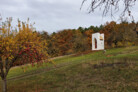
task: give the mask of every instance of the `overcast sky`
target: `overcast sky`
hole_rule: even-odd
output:
[[[44,30],[48,32],[49,33],[56,32],[60,30],[67,29],[75,29],[81,26],[82,27],[88,27],[92,25],[97,26],[102,25],[100,24],[105,24],[106,21],[110,21],[112,20],[110,16],[107,15],[106,17],[102,18],[102,11],[97,10],[95,13],[90,14],[86,13],[88,12],[87,9],[89,5],[91,0],[88,0],[88,2],[84,4],[84,5],[81,11],[80,9],[80,5],[81,7],[82,0],[0,0],[0,12],[3,18],[3,22],[7,17],[13,17],[13,22],[14,26],[17,22],[18,17],[21,21],[26,21],[29,16],[31,22],[35,22],[35,28],[40,31]],[[134,7],[132,12],[136,21],[138,20],[138,5],[137,3],[135,7]],[[118,17],[114,17],[116,18],[113,20],[117,21]]]

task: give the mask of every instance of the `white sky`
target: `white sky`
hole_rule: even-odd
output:
[[[82,0],[0,0],[0,12],[3,18],[3,22],[8,17],[13,17],[13,22],[14,26],[17,22],[18,17],[21,21],[26,21],[28,17],[32,23],[35,22],[35,28],[40,31],[44,30],[50,33],[65,29],[75,29],[81,26],[82,27],[88,27],[92,25],[94,26],[98,26],[107,22],[105,21],[110,21],[112,20],[110,16],[108,14],[106,17],[102,18],[102,11],[100,11],[98,10],[93,13],[89,14],[86,12],[88,12],[87,9],[89,5],[91,0],[88,0],[88,2],[84,4],[84,5],[81,11],[80,9],[80,5],[81,7]],[[138,20],[138,4],[136,4],[133,8],[132,12],[136,21]],[[114,21],[118,21],[118,17],[115,17]],[[118,14],[114,15],[117,16],[118,16]]]

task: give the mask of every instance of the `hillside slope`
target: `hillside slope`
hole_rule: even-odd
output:
[[[44,64],[43,66],[36,68],[38,67],[31,67],[29,66],[25,73],[23,69],[22,69],[18,67],[11,70],[8,76],[8,88],[9,92],[137,92],[138,90],[138,48],[136,45],[135,47],[119,48],[108,50],[104,55],[102,51],[100,51],[96,52],[78,56],[73,55],[71,56],[67,56],[59,58],[56,58],[52,61],[55,61],[56,65],[55,67],[51,64]],[[1,91],[1,86],[0,89]]]

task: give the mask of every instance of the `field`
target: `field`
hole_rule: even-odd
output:
[[[138,92],[138,46],[134,46],[132,47],[108,49],[105,54],[101,51],[88,53],[89,54],[84,54],[84,53],[77,55],[70,55],[52,59],[55,63],[55,65],[54,65],[50,63],[43,64],[43,65],[39,67],[35,66],[36,67],[31,67],[31,65],[25,66],[21,68],[22,67],[16,67],[11,69],[8,75],[7,82],[8,80],[8,92]],[[0,85],[0,89],[1,91],[1,87]]]

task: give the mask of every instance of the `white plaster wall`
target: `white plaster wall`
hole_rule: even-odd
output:
[[[104,34],[97,33],[93,33],[95,34],[92,34],[92,50],[104,50]],[[95,37],[97,40],[97,48],[95,48],[95,39],[94,41]],[[103,40],[100,40],[100,36],[102,36]]]
[[[100,34],[100,35],[103,39],[103,40],[99,40],[101,39],[99,38],[98,46],[99,50],[104,50],[104,39],[104,34]]]

